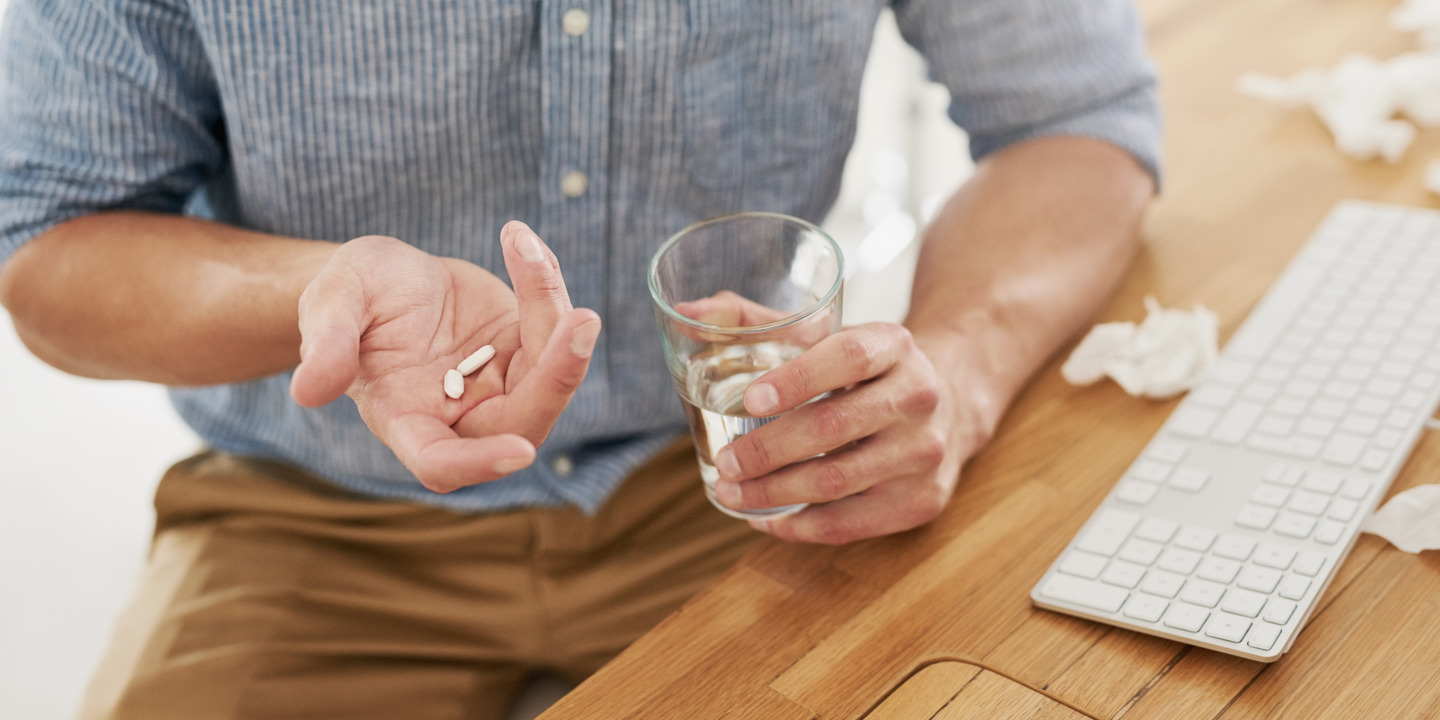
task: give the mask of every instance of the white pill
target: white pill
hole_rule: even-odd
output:
[[[493,346],[489,345],[485,345],[473,353],[459,364],[458,370],[462,375],[467,376],[477,371],[487,363],[494,357],[495,353]]]
[[[452,369],[447,371],[444,377],[444,389],[446,393],[450,398],[455,399],[461,398],[465,390],[464,383],[464,378],[459,371]]]

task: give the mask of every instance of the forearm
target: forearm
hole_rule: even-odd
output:
[[[965,372],[941,373],[946,377],[963,378],[964,386],[954,388],[957,397],[969,397],[981,434],[988,434],[1028,379],[1066,340],[1085,327],[1122,278],[1139,245],[1139,222],[1154,191],[1150,176],[1123,151],[1100,141],[1060,136],[1019,143],[982,161],[974,177],[949,201],[928,230],[921,251],[910,308],[905,322],[919,345],[939,368],[965,368]]]
[[[334,252],[335,244],[267,235],[189,218],[133,212],[110,212],[64,222],[31,241],[0,268],[0,300],[10,312],[21,340],[41,359],[62,370],[87,377],[142,380],[173,385],[200,385],[253,379],[292,367],[299,361],[298,297]]]

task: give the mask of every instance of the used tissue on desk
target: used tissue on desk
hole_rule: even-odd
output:
[[[1360,530],[1381,536],[1403,552],[1418,553],[1425,550],[1440,549],[1440,485],[1430,484],[1416,487],[1397,494],[1365,520]]]
[[[1308,69],[1288,79],[1247,73],[1238,80],[1238,89],[1245,94],[1294,106],[1309,105],[1331,132],[1340,151],[1357,160],[1366,160],[1379,156],[1390,162],[1398,162],[1411,143],[1416,133],[1414,124],[1394,116],[1402,114],[1425,128],[1440,125],[1440,51],[1406,53],[1383,63],[1360,53],[1347,56],[1331,70]]]
[[[1200,305],[1189,311],[1162,308],[1153,297],[1146,297],[1147,318],[1137,327],[1134,323],[1116,322],[1096,325],[1072,352],[1060,371],[1066,380],[1077,385],[1089,385],[1108,375],[1129,394],[1156,399],[1168,398],[1192,388],[1204,378],[1217,359],[1218,317]]]

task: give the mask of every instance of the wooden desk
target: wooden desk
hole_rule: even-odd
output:
[[[1030,385],[987,450],[967,466],[955,499],[941,519],[918,531],[837,549],[767,543],[541,717],[545,720],[617,718],[801,720],[811,718],[1415,718],[1440,716],[1440,553],[1404,554],[1374,536],[1362,536],[1290,653],[1271,666],[1035,609],[1027,593],[1174,406],[1130,398],[1111,383],[1075,389],[1058,377],[1058,358]],[[1310,111],[1285,109],[1236,94],[1234,80],[1246,70],[1282,75],[1333,63],[1350,50],[1387,58],[1412,49],[1411,38],[1389,29],[1386,18],[1395,0],[1140,0],[1160,69],[1168,124],[1166,192],[1148,217],[1147,248],[1102,320],[1140,320],[1146,293],[1170,307],[1204,303],[1222,318],[1222,343],[1337,200],[1352,197],[1419,205],[1435,204],[1420,186],[1424,163],[1440,154],[1440,130],[1423,131],[1401,165],[1343,159]],[[1440,478],[1440,436],[1428,432],[1393,487],[1392,492]]]

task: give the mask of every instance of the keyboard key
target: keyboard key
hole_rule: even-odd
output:
[[[1263,651],[1271,650],[1278,639],[1281,630],[1280,626],[1261,623],[1253,627],[1246,638],[1246,644]]]
[[[1344,419],[1341,423],[1341,429],[1364,436],[1368,436],[1376,432],[1379,427],[1379,419],[1357,415],[1353,415]]]
[[[1276,570],[1251,565],[1243,568],[1235,583],[1242,588],[1266,594],[1273,592],[1281,577],[1281,573]]]
[[[1105,557],[1077,550],[1067,554],[1065,558],[1057,567],[1057,571],[1068,574],[1089,579],[1097,579],[1108,561]]]
[[[1247,504],[1241,508],[1235,519],[1235,523],[1240,526],[1257,530],[1266,530],[1274,520],[1276,515],[1276,510],[1269,508],[1251,504]]]
[[[1166,548],[1156,563],[1159,568],[1184,575],[1188,575],[1192,573],[1202,557],[1199,553],[1173,548]]]
[[[1265,605],[1268,596],[1256,592],[1235,588],[1225,593],[1221,609],[1239,615],[1249,618],[1254,618],[1258,616]]]
[[[1223,584],[1228,584],[1233,581],[1241,566],[1239,562],[1227,559],[1214,557],[1205,557],[1196,569],[1196,576],[1202,579]]]
[[[1291,417],[1300,415],[1306,409],[1306,401],[1292,397],[1283,397],[1273,403],[1270,410],[1278,415],[1291,416]]]
[[[1327,516],[1332,519],[1344,522],[1353,518],[1358,510],[1358,505],[1354,500],[1343,499],[1336,499],[1330,506]]]
[[[1259,565],[1279,570],[1287,569],[1296,556],[1296,551],[1288,546],[1271,543],[1261,543],[1252,561]]]
[[[1121,483],[1117,488],[1115,496],[1118,500],[1135,505],[1144,505],[1150,502],[1158,492],[1160,486],[1156,484],[1137,480],[1128,480]]]
[[[1369,450],[1362,455],[1359,463],[1361,468],[1368,471],[1375,472],[1380,471],[1388,462],[1390,457],[1390,453],[1380,450]]]
[[[1185,585],[1185,589],[1179,593],[1179,598],[1195,605],[1201,605],[1212,609],[1220,600],[1221,596],[1225,595],[1225,586],[1205,580],[1191,579]]]
[[[1344,524],[1331,520],[1321,520],[1317,525],[1315,532],[1315,540],[1324,544],[1334,544],[1339,541],[1344,534]]]
[[[1209,478],[1209,472],[1191,467],[1179,467],[1170,478],[1169,485],[1174,488],[1190,492],[1198,492],[1204,488]]]
[[[1151,565],[1159,555],[1163,546],[1159,543],[1133,538],[1120,549],[1118,557],[1123,560],[1143,565]]]
[[[1278,587],[1277,592],[1281,597],[1290,600],[1301,600],[1310,587],[1310,581],[1302,577],[1292,575],[1284,579]]]
[[[1306,515],[1301,515],[1289,512],[1282,512],[1274,525],[1274,532],[1283,536],[1301,539],[1308,537],[1316,525],[1316,518]]]
[[[1323,514],[1331,499],[1326,495],[1302,490],[1296,492],[1288,505],[1288,509],[1300,513],[1317,516]]]
[[[1293,487],[1298,484],[1305,472],[1300,468],[1292,465],[1276,463],[1270,466],[1265,473],[1264,480],[1288,487]]]
[[[1210,614],[1206,609],[1183,603],[1174,603],[1163,619],[1164,625],[1189,632],[1197,632],[1204,625]]]
[[[1242,561],[1248,559],[1255,546],[1255,541],[1243,536],[1228,534],[1222,534],[1214,546],[1214,554],[1222,557]]]
[[[1318,574],[1324,566],[1325,560],[1325,556],[1319,553],[1311,551],[1304,551],[1299,554],[1294,566],[1294,571],[1300,574],[1313,577]]]
[[[1229,386],[1213,384],[1206,384],[1191,392],[1188,397],[1189,401],[1204,406],[1219,409],[1223,409],[1233,401],[1235,394],[1234,388]]]
[[[1386,417],[1385,424],[1389,427],[1402,430],[1408,428],[1414,422],[1415,418],[1414,413],[1406,410],[1396,410]]]
[[[1245,637],[1251,626],[1251,622],[1246,619],[1224,613],[1216,613],[1205,626],[1205,634],[1215,638],[1232,642],[1239,642]]]
[[[1297,606],[1294,602],[1272,597],[1267,603],[1263,612],[1262,619],[1268,622],[1282,625],[1288,622],[1292,616]]]
[[[1372,446],[1383,450],[1393,450],[1399,445],[1402,439],[1402,435],[1398,432],[1392,429],[1385,429],[1378,432],[1371,440]]]
[[[1144,518],[1134,532],[1136,537],[1160,543],[1167,543],[1178,528],[1178,523],[1153,516]]]
[[[1118,559],[1112,561],[1102,574],[1100,579],[1104,582],[1109,584],[1127,588],[1135,588],[1139,583],[1145,572],[1145,567]]]
[[[1342,433],[1330,439],[1321,458],[1326,462],[1342,466],[1350,466],[1355,464],[1364,448],[1366,441],[1364,437]]]
[[[1160,569],[1151,569],[1146,575],[1142,582],[1140,589],[1147,593],[1168,598],[1173,598],[1177,595],[1184,583],[1186,576]]]
[[[1150,482],[1159,483],[1164,482],[1172,469],[1173,465],[1145,460],[1136,462],[1130,473],[1131,477]]]
[[[1289,498],[1291,492],[1283,487],[1263,483],[1257,486],[1250,499],[1255,504],[1273,507],[1283,507]]]
[[[1046,582],[1040,591],[1043,596],[1106,612],[1114,613],[1121,608],[1129,594],[1126,590],[1094,581],[1063,575],[1053,575]]]
[[[1362,500],[1369,494],[1371,486],[1370,482],[1363,479],[1353,478],[1345,481],[1339,492],[1342,497],[1354,500]]]
[[[1218,412],[1182,405],[1168,420],[1166,429],[1182,437],[1195,438],[1204,438],[1219,416]]]
[[[1259,450],[1304,460],[1313,459],[1318,456],[1324,444],[1318,439],[1298,437],[1282,438],[1257,434],[1250,437],[1246,442],[1249,447]]]
[[[1335,430],[1335,423],[1333,422],[1316,418],[1306,418],[1299,422],[1296,431],[1301,434],[1319,438],[1326,438]]]
[[[1326,494],[1333,494],[1340,488],[1342,479],[1340,475],[1331,472],[1319,471],[1310,471],[1305,474],[1301,485],[1304,489]]]
[[[1185,444],[1172,441],[1156,440],[1150,444],[1146,451],[1146,456],[1158,461],[1172,464],[1181,460],[1187,452],[1188,448]]]
[[[1170,603],[1165,599],[1136,592],[1124,606],[1123,613],[1124,615],[1148,622],[1158,622]]]
[[[1390,402],[1380,398],[1372,396],[1364,396],[1356,401],[1353,407],[1356,412],[1377,417],[1382,416],[1390,411]]]
[[[1078,549],[1106,556],[1114,555],[1131,531],[1139,522],[1140,516],[1134,513],[1107,508],[1098,512],[1092,525],[1086,530],[1084,535],[1076,545]]]
[[[1251,427],[1258,419],[1264,410],[1264,405],[1256,402],[1240,401],[1231,406],[1221,417],[1211,434],[1211,438],[1217,442],[1228,444],[1238,443],[1248,435]],[[1247,391],[1247,396],[1250,391],[1258,386],[1252,385]]]
[[[1173,544],[1181,548],[1202,552],[1207,551],[1217,536],[1212,530],[1190,526],[1184,526],[1174,538]]]
[[[1327,399],[1316,400],[1311,411],[1318,417],[1332,419],[1337,419],[1344,415],[1347,407],[1345,403]]]

